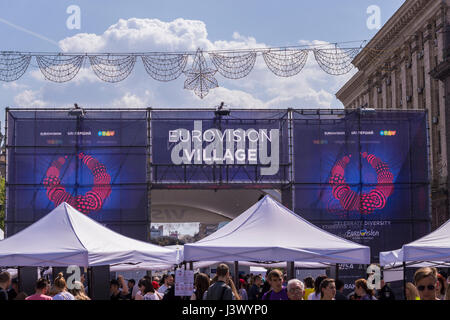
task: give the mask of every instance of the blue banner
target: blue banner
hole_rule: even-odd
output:
[[[66,202],[81,212],[118,231],[143,240],[147,237],[148,208],[147,171],[147,123],[146,112],[136,112],[132,115],[119,112],[111,113],[89,111],[86,116],[78,118],[69,116],[66,112],[50,112],[42,111],[34,113],[17,111],[9,111],[8,116],[8,191],[7,226],[8,236],[17,232],[46,214],[61,203]]]

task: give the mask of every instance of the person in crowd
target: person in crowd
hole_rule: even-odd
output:
[[[315,280],[314,284],[314,288],[315,288],[313,293],[309,294],[308,299],[309,300],[321,300],[321,296],[320,285],[323,280],[327,278],[327,276],[325,275],[319,275]]]
[[[231,287],[226,284],[230,276],[229,271],[229,267],[225,264],[221,263],[223,264],[219,264],[216,271],[217,281],[215,282],[208,288],[205,300],[232,300],[233,295]]]
[[[440,274],[438,274],[437,277],[438,281],[438,285],[436,288],[437,292],[436,295],[440,300],[444,300],[445,296],[445,293],[448,285],[446,279]]]
[[[75,281],[74,283],[74,287],[68,291],[73,295],[75,300],[92,300],[86,295],[84,286],[82,282],[80,281]]]
[[[273,270],[269,272],[267,278],[271,286],[271,289],[263,295],[262,300],[288,300],[287,290],[286,288],[282,286],[283,280],[283,275],[281,271],[277,269],[273,269]]]
[[[407,282],[405,288],[406,300],[420,300],[419,293],[417,289],[413,283],[409,282]]]
[[[231,276],[229,276],[226,282],[227,285],[231,288],[232,292],[232,300],[241,300],[241,296],[239,295],[238,290],[237,290],[233,280]]]
[[[53,286],[56,293],[53,297],[53,300],[75,300],[74,296],[69,292],[67,290],[67,285],[62,272],[59,272],[54,282],[54,286]]]
[[[414,283],[419,292],[420,300],[439,300],[436,294],[436,289],[438,281],[437,278],[437,272],[436,268],[429,267],[425,267],[417,270],[414,275]]]
[[[319,285],[321,297],[320,300],[335,300],[336,290],[335,280],[331,278],[324,278],[320,283],[320,287]]]
[[[158,290],[159,293],[165,294],[168,289],[172,286],[174,282],[174,278],[173,275],[169,274],[165,274],[162,278],[160,285],[161,283],[161,285]]]
[[[143,294],[141,290],[142,287],[145,280],[151,281],[151,278],[149,276],[145,276],[141,279],[140,279],[135,287],[139,288],[138,289],[135,295],[134,301],[135,300],[144,300],[143,298]]]
[[[141,294],[143,298],[142,300],[162,300],[162,295],[155,290],[153,286],[153,284],[148,278],[144,278],[139,281],[139,286]]]
[[[131,300],[134,299],[133,294],[132,296],[133,290],[134,286],[135,288],[136,281],[133,279],[129,279],[127,282],[128,289],[128,293],[126,297],[127,300]]]
[[[260,300],[261,298],[261,289],[262,279],[261,275],[255,275],[253,278],[253,283],[248,293],[248,299],[251,300]]]
[[[310,277],[306,277],[303,281],[305,285],[304,295],[303,299],[306,300],[308,299],[309,293],[310,295],[313,291],[314,293],[314,280],[313,278],[309,276]]]
[[[166,291],[164,295],[163,296],[163,300],[172,300],[177,301],[189,299],[189,297],[187,297],[175,296],[175,287],[174,282],[175,284],[175,278],[176,277],[172,276],[172,283]]]
[[[335,301],[336,300],[348,300],[346,295],[343,294],[344,288],[344,283],[342,280],[338,279],[336,279],[335,283],[336,289]]]
[[[128,287],[124,280],[123,276],[119,275],[117,279],[115,279],[111,280],[110,284],[111,300],[125,300],[127,299],[128,291]]]
[[[358,300],[377,300],[374,294],[373,290],[368,288],[367,280],[362,278],[355,281],[355,291],[356,295],[361,299]]]
[[[35,294],[29,296],[24,300],[53,300],[53,298],[52,297],[47,295],[49,288],[50,285],[48,280],[44,278],[41,278],[37,280],[35,288],[36,288]]]
[[[28,295],[24,292],[19,292],[16,297],[15,300],[26,300],[27,296]]]
[[[210,285],[210,281],[209,277],[205,274],[204,273],[200,273],[196,275],[195,282],[194,284],[195,288],[194,292],[190,298],[190,300],[204,300],[204,295],[205,293],[208,289]]]
[[[88,296],[89,293],[88,288],[89,290],[88,285],[88,284],[85,273],[82,273],[80,277],[80,282],[83,284],[84,290],[85,295]]]
[[[395,294],[393,290],[391,289],[390,285],[383,280],[381,280],[380,285],[381,289],[378,291],[377,295],[377,299],[380,300],[395,300]]]
[[[450,285],[447,285],[446,294],[445,292],[444,300],[450,300]]]
[[[304,298],[304,294],[305,286],[303,282],[297,279],[292,279],[288,281],[287,286],[287,291],[288,299],[291,300],[303,300]]]
[[[247,282],[243,279],[239,279],[239,287],[240,285],[239,291],[238,293],[241,298],[241,300],[248,300],[247,286]]]
[[[263,282],[261,292],[261,299],[264,294],[270,290],[271,286],[270,287],[270,282],[268,281],[267,274],[266,275],[263,279]]]
[[[15,300],[15,299],[19,293],[19,286],[18,279],[16,278],[11,280],[11,287],[8,291],[8,300]]]
[[[9,273],[10,272],[4,271],[0,273],[0,301],[5,301],[9,300],[8,291],[7,291],[11,283],[11,277]]]
[[[158,282],[156,281],[152,281],[152,285],[155,290],[158,290],[159,288],[160,287]],[[164,294],[159,293],[162,295]]]

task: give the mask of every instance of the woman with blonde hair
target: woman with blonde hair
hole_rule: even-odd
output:
[[[63,276],[63,273],[60,272],[54,281],[54,285],[52,289],[57,293],[53,296],[53,300],[75,300],[74,296],[69,292],[67,290],[66,282]]]
[[[70,290],[69,290],[72,294],[74,296],[75,300],[91,300],[85,293],[85,289],[81,281],[75,281],[74,284],[74,288]]]
[[[410,282],[409,281],[406,285],[405,290],[406,290],[405,295],[406,293],[406,300],[419,300],[420,298],[418,291],[414,284]]]

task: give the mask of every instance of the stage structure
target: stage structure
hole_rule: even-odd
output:
[[[7,185],[6,230],[7,236],[14,234],[52,210],[55,206],[64,201],[116,231],[138,239],[149,240],[151,190],[220,189],[281,189],[282,203],[311,222],[334,234],[371,247],[372,261],[377,262],[380,251],[393,250],[430,232],[429,146],[427,132],[426,111],[355,110],[255,109],[233,109],[226,113],[211,109],[87,109],[81,114],[68,109],[10,109],[6,110],[7,128]],[[364,267],[340,266],[345,269],[362,271]]]

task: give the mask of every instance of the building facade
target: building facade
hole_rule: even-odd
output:
[[[446,113],[446,106],[450,101],[450,91],[445,81],[450,69],[447,64],[448,34],[447,29],[450,19],[450,0],[407,0],[355,58],[353,62],[358,71],[335,95],[342,102],[345,108],[352,109],[363,107],[386,110],[427,110],[430,142],[430,153],[432,201],[432,228],[434,229],[449,219],[449,179],[447,162],[450,156],[450,122]]]

